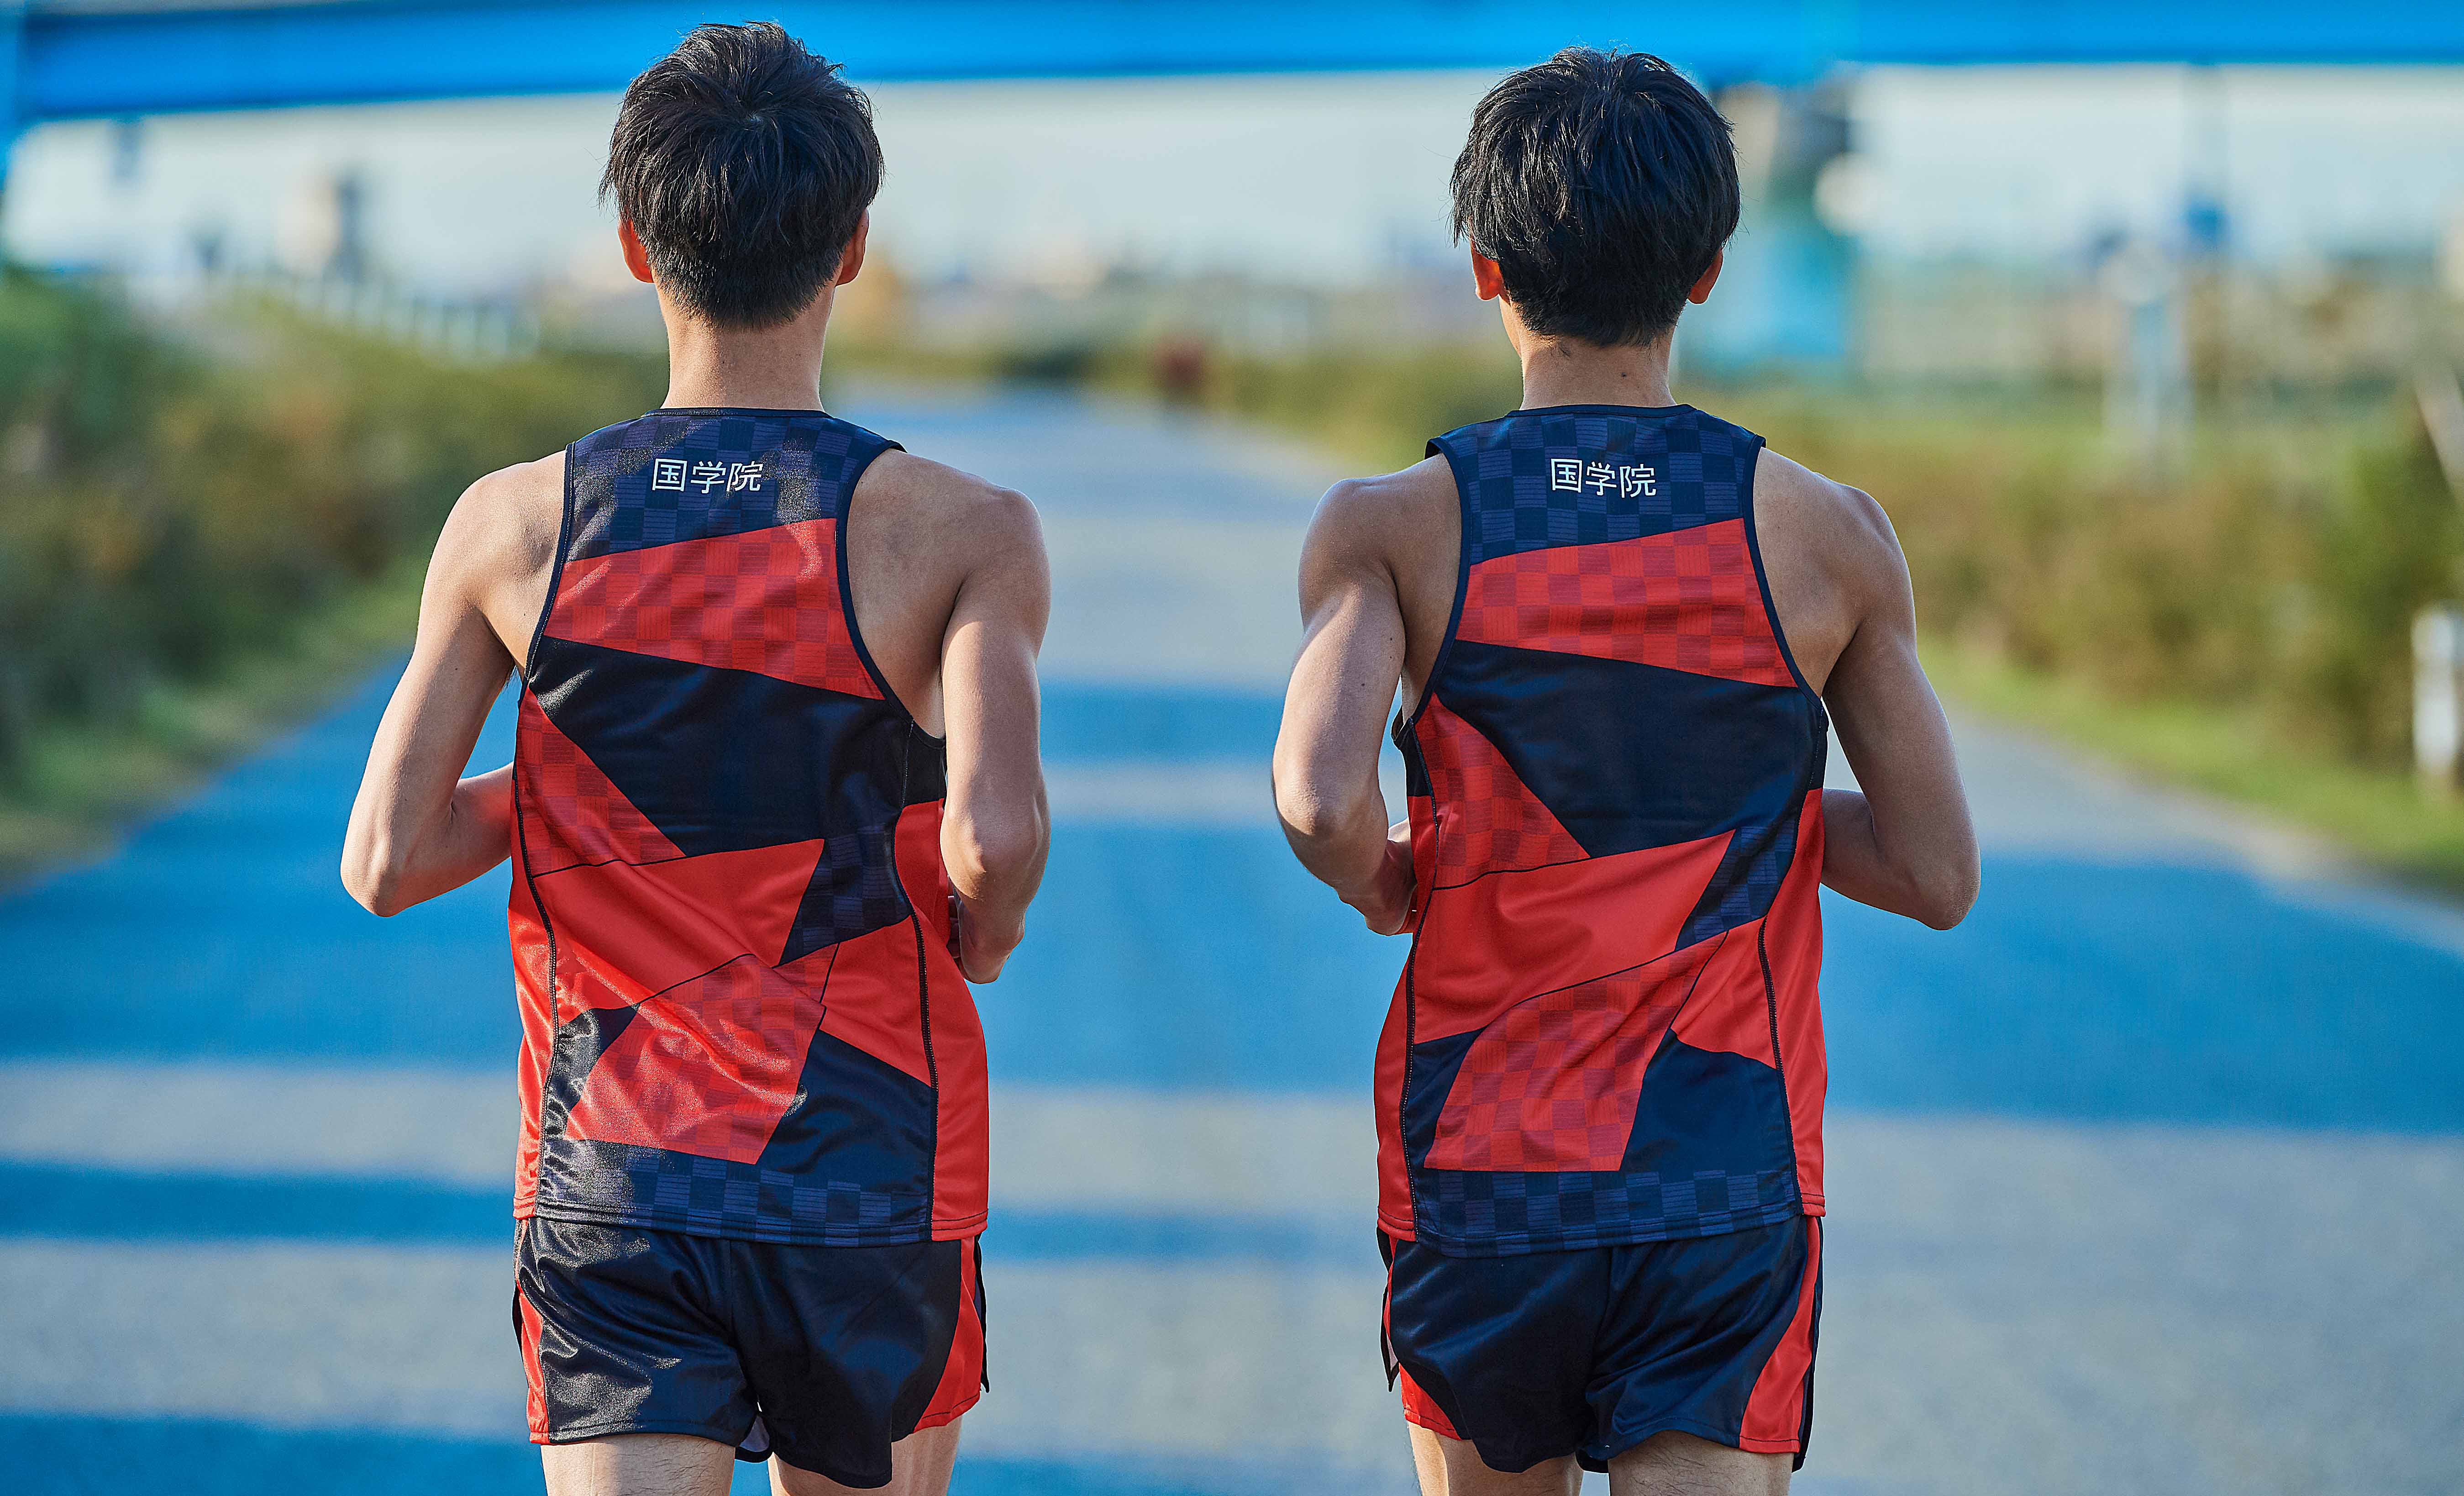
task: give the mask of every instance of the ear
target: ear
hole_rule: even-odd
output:
[[[1687,293],[1687,298],[1690,303],[1698,305],[1706,302],[1721,274],[1725,259],[1725,250],[1716,253],[1711,262]]]
[[[1479,297],[1484,300],[1497,300],[1504,293],[1502,275],[1496,261],[1472,249],[1470,255],[1474,281]]]
[[[653,283],[654,277],[646,251],[633,225],[627,220],[620,220],[619,234],[626,264],[635,278],[645,283]]]
[[[869,208],[861,217],[843,253],[833,285],[844,285],[853,280],[860,272],[865,260],[869,222]]]

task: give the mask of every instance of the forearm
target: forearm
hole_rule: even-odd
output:
[[[1975,881],[1971,857],[1963,860],[1951,849],[1904,845],[1914,839],[1888,837],[1864,793],[1826,788],[1822,793],[1824,838],[1822,880],[1827,887],[1856,901],[1945,930],[1957,923],[1972,901]]]
[[[355,820],[346,847],[346,885],[363,905],[386,916],[468,884],[507,859],[511,851],[512,769],[510,765],[460,780],[443,803],[425,816],[385,828]]]

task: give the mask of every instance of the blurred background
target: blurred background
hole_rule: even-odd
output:
[[[891,171],[825,375],[832,409],[1037,498],[1057,566],[1045,736],[1059,830],[1028,945],[983,1003],[997,1085],[991,1393],[967,1422],[959,1492],[1408,1492],[1403,1432],[1378,1367],[1368,1062],[1403,948],[1370,936],[1287,859],[1265,796],[1300,529],[1327,482],[1414,461],[1426,436],[1516,404],[1516,368],[1447,231],[1445,180],[1474,100],[1505,71],[1575,40],[1661,51],[1710,87],[1736,128],[1749,206],[1718,294],[1682,327],[1678,391],[1882,500],[1900,531],[1987,845],[1984,898],[1948,936],[1828,899],[1834,1208],[1811,1492],[2453,1492],[2464,1488],[2464,16],[2406,5],[1730,6],[1675,17],[1646,7],[1387,0],[1365,6],[928,3],[766,7],[872,91]],[[707,12],[682,4],[414,0],[221,6],[0,1],[0,1458],[20,1491],[535,1490],[509,1309],[513,1016],[499,875],[382,925],[348,903],[332,871],[365,741],[405,650],[428,545],[467,481],[658,404],[664,381],[655,305],[624,273],[594,188],[618,88]],[[473,762],[510,754],[508,701]]]

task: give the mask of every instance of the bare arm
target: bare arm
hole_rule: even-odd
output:
[[[464,885],[509,857],[512,799],[510,765],[465,779],[460,776],[490,709],[514,664],[483,609],[494,536],[482,481],[466,494],[444,527],[427,577],[413,655],[381,721],[349,822],[340,870],[347,890],[365,907],[384,917]]]
[[[1824,694],[1843,749],[1862,789],[1824,791],[1824,884],[1852,899],[1946,930],[1959,923],[1975,900],[1979,875],[1975,839],[1944,714],[1918,660],[1913,600],[1904,558],[1881,510],[1863,495],[1847,489],[1856,506],[1858,573],[1864,581],[1864,612],[1825,682]]]
[[[1305,867],[1357,911],[1373,932],[1396,935],[1408,923],[1414,884],[1408,835],[1401,826],[1390,829],[1377,766],[1384,715],[1394,701],[1406,655],[1405,621],[1393,571],[1374,544],[1374,527],[1357,485],[1342,484],[1322,502],[1305,543],[1299,575],[1305,639],[1290,680],[1273,763],[1274,798],[1287,839]]]
[[[944,637],[941,665],[949,777],[942,833],[943,860],[964,907],[959,919],[960,964],[971,981],[993,981],[1023,936],[1025,912],[1042,880],[1049,841],[1049,815],[1039,752],[1039,697],[1036,665],[1049,612],[1049,573],[1039,523],[1032,506],[1018,495],[993,490],[969,528],[985,557],[962,581]]]

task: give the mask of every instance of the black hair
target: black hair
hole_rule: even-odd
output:
[[[1452,170],[1453,231],[1499,267],[1506,296],[1532,332],[1605,345],[1645,343],[1674,328],[1690,290],[1736,230],[1740,213],[1739,181],[1729,126],[1705,96],[1665,61],[1648,54],[1572,48],[1504,78],[1475,108],[1468,141]]]
[[[675,50],[631,81],[620,108],[600,189],[639,235],[660,285],[685,309],[722,327],[750,328],[779,324],[801,314],[830,280],[882,181],[883,159],[867,97],[776,23],[698,26]]]

